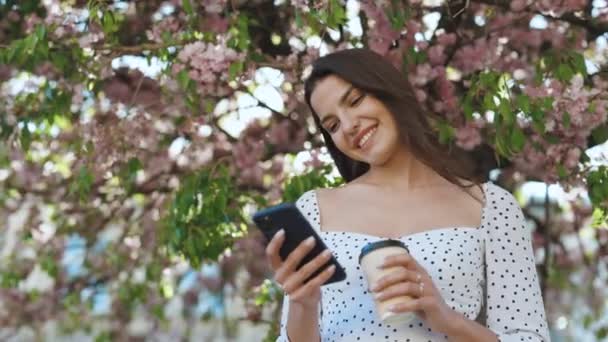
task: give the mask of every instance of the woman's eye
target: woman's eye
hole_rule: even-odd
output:
[[[358,104],[362,101],[365,96],[365,94],[362,94],[356,98],[351,104],[351,106],[354,106]]]
[[[330,133],[334,133],[336,130],[338,125],[337,123],[334,123],[330,124],[327,128]]]

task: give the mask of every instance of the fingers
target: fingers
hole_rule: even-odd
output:
[[[380,268],[387,268],[397,266],[403,266],[409,269],[414,270],[419,269],[419,266],[415,260],[411,255],[407,254],[398,254],[394,255],[387,256],[384,260],[383,264],[381,264]]]
[[[293,294],[289,294],[292,301],[300,300],[306,297],[311,293],[318,288],[328,280],[332,276],[335,271],[335,265],[331,265],[326,268],[318,275],[299,288],[299,289],[295,290]]]
[[[375,283],[371,285],[370,290],[374,292],[382,291],[385,288],[396,283],[409,281],[414,282],[418,282],[421,278],[420,273],[415,271],[409,270],[401,266],[397,266],[394,271],[390,274],[382,277]]]
[[[383,290],[374,294],[374,298],[379,301],[383,301],[390,298],[401,296],[407,296],[417,298],[422,295],[421,290],[421,286],[419,283],[409,282],[402,282],[389,286]]]
[[[275,272],[281,265],[283,263],[279,254],[280,249],[285,239],[285,233],[283,229],[281,229],[275,234],[268,244],[265,250],[268,261]]]
[[[331,251],[327,249],[318,255],[312,260],[301,267],[298,271],[294,273],[284,282],[283,287],[284,291],[288,293],[296,289],[312,274],[324,265],[329,261],[332,255]]]
[[[395,312],[405,312],[420,311],[427,312],[435,310],[440,306],[436,298],[432,297],[422,297],[424,298],[414,299],[405,302],[397,303],[389,307],[388,310]]]
[[[304,257],[311,251],[315,244],[314,237],[310,237],[299,244],[297,248],[292,251],[287,258],[276,271],[275,280],[280,283],[284,283],[287,279],[294,271]]]

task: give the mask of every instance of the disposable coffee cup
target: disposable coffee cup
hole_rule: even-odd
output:
[[[364,246],[361,251],[359,257],[359,263],[365,275],[368,286],[368,288],[381,278],[396,271],[399,267],[392,267],[380,269],[379,267],[388,255],[409,254],[409,250],[401,241],[389,239],[370,243]],[[381,321],[388,324],[397,324],[408,323],[416,317],[415,313],[411,312],[396,313],[388,310],[389,307],[395,304],[407,302],[413,299],[409,296],[399,296],[381,301],[374,299],[376,310]]]

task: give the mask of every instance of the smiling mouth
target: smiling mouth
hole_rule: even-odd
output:
[[[377,125],[376,125],[367,132],[359,141],[357,145],[358,148],[363,148],[377,129]]]

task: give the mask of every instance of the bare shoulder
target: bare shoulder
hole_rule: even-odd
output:
[[[467,217],[466,221],[473,222],[481,222],[483,210],[486,204],[486,195],[484,189],[483,183],[479,184],[468,181],[463,181],[460,183],[466,187],[463,188],[454,184],[451,185],[452,189],[443,192],[439,192],[436,194],[437,198],[443,198],[451,203],[450,207],[453,212],[454,216],[458,216]]]
[[[470,195],[472,195],[482,206],[485,201],[486,195],[483,188],[484,188],[483,183],[477,184],[473,182],[465,180],[464,181],[463,179],[462,184],[466,186],[466,188],[461,190],[463,190]]]
[[[334,203],[342,196],[347,185],[339,187],[331,188],[321,188],[315,189],[317,200],[318,203],[329,204]]]

